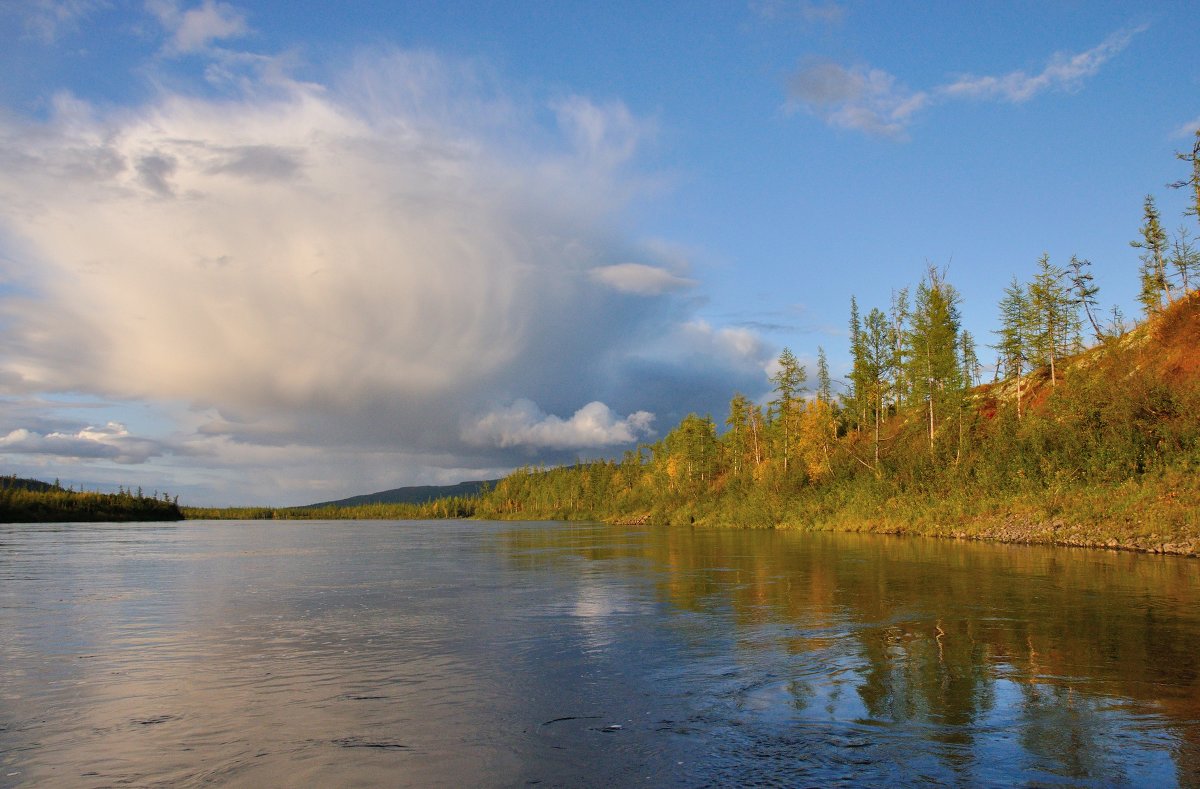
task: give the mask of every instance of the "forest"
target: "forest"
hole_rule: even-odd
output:
[[[944,271],[931,266],[918,284],[894,291],[890,304],[863,311],[851,296],[848,319],[852,364],[848,379],[836,393],[823,349],[817,348],[814,391],[807,391],[808,372],[789,348],[778,356],[770,400],[760,404],[736,392],[720,425],[709,415],[691,414],[659,441],[633,449],[620,460],[596,460],[559,468],[520,468],[479,498],[474,514],[499,518],[586,518],[625,522],[919,533],[1006,540],[1116,546],[1175,553],[1200,551],[1200,416],[1200,256],[1190,224],[1200,220],[1200,135],[1191,151],[1177,154],[1191,172],[1171,187],[1188,190],[1188,206],[1178,231],[1168,232],[1152,195],[1145,198],[1141,223],[1130,245],[1139,251],[1140,320],[1132,325],[1116,306],[1104,311],[1089,261],[1075,256],[1061,266],[1043,254],[1030,281],[1013,279],[996,301],[998,328],[988,344],[998,358],[991,381],[981,381],[983,342],[962,329],[962,300]]]

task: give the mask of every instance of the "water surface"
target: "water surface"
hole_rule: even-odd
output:
[[[0,525],[0,786],[224,785],[845,785],[878,784],[1196,785],[1200,775],[1200,561],[1073,549],[1003,546],[876,536],[632,528],[589,524],[436,522],[188,522],[177,524]]]

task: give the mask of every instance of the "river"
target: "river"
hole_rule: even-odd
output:
[[[1195,785],[1200,783],[1200,561],[1172,557],[880,536],[625,527],[575,523],[421,522],[199,522],[171,524],[0,524],[0,786],[385,786],[1030,785]]]

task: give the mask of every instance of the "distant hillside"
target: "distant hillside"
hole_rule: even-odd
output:
[[[21,478],[11,475],[9,476],[0,477],[0,490],[6,490],[10,489],[19,490],[25,490],[37,492],[48,492],[59,488],[55,485],[38,480]]]
[[[339,500],[316,503],[308,506],[310,508],[333,507],[350,507],[374,504],[422,504],[439,499],[455,497],[470,497],[478,495],[485,486],[494,487],[498,480],[485,480],[483,481],[466,481],[452,485],[438,486],[411,486],[355,496]]]

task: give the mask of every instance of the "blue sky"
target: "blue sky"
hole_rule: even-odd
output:
[[[1200,18],[1191,3],[868,3],[789,0],[707,3],[375,3],[31,0],[0,3],[0,445],[7,472],[97,487],[125,484],[174,491],[187,503],[304,503],[406,484],[446,483],[500,474],[516,465],[610,455],[663,433],[690,410],[722,418],[731,393],[766,394],[769,363],[786,344],[811,365],[822,345],[836,373],[845,368],[848,301],[886,308],[893,289],[915,284],[929,263],[945,267],[964,298],[965,326],[987,343],[1001,289],[1013,275],[1028,278],[1043,251],[1061,265],[1073,254],[1092,259],[1102,301],[1135,316],[1136,236],[1144,195],[1154,193],[1170,229],[1180,225],[1183,195],[1164,187],[1184,174],[1173,153],[1189,148],[1200,117]]]

